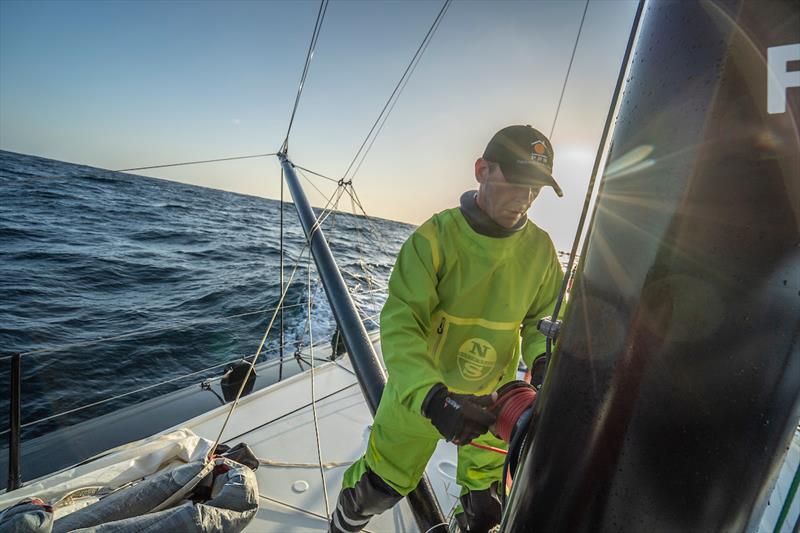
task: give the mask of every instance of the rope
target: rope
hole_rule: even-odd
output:
[[[561,106],[563,98],[573,63],[585,19],[589,4],[589,0],[586,0],[586,2],[573,48],[571,57],[568,66],[558,103],[556,111],[550,131],[549,138],[552,139],[554,130]]]
[[[305,509],[292,505],[280,500],[260,494],[259,495],[260,498],[270,501],[274,503],[308,515],[319,519],[327,523],[330,521],[330,517],[326,517]],[[372,530],[366,529],[362,529],[363,532],[368,533],[373,533]]]
[[[508,454],[507,450],[502,449],[494,446],[480,444],[473,441],[472,440],[469,444],[474,447],[485,450],[494,452],[499,454],[506,455]]]
[[[306,404],[268,420],[256,426],[250,427],[245,430],[241,433],[226,439],[226,442],[236,442],[243,439],[250,434],[260,430],[269,425],[292,416],[309,407],[310,405]],[[358,387],[359,383],[356,379],[355,381],[334,391],[319,399],[319,401],[329,398],[353,388]]]
[[[533,403],[536,397],[536,392],[533,388],[525,387],[518,387],[509,390],[497,398],[492,406],[492,410],[497,413],[497,417],[494,427],[494,433],[507,443],[511,443],[512,433],[520,417]],[[469,443],[471,446],[504,455],[508,455],[508,451],[497,447],[477,443],[473,441]]]
[[[279,151],[284,153],[288,152],[288,145],[289,137],[304,86],[319,34],[324,17],[327,10],[328,0],[321,0],[311,40],[305,61],[304,66],[295,100],[285,138]]]
[[[268,467],[287,468],[318,468],[320,465],[326,469],[330,469],[352,465],[355,461],[336,461],[321,463],[285,462],[259,458],[259,465]]]
[[[301,169],[299,173],[301,177],[302,177],[318,192],[321,196],[326,197],[326,196],[306,175]],[[298,167],[294,167],[298,169],[300,168]]]
[[[327,489],[321,453],[321,441],[316,407],[315,384],[315,372],[313,346],[313,329],[310,318],[312,310],[311,273],[310,257],[308,261],[307,271],[308,289],[307,293],[308,311],[308,327],[310,350],[311,367],[310,372],[311,398],[311,404],[313,421],[316,441],[320,475],[322,484],[326,515],[330,515],[330,508],[328,498]]]
[[[294,164],[294,168],[304,171],[322,178],[332,182],[338,183],[339,180],[335,179],[314,171],[308,169],[303,167],[296,164]]]
[[[383,234],[377,226],[373,223],[372,218],[365,210],[355,188],[350,184],[348,193],[359,209],[364,216],[373,233],[377,238],[377,242],[380,243],[380,250],[384,255],[391,256],[387,251],[386,244],[387,239],[385,239]]]
[[[347,169],[343,175],[342,179],[346,179],[350,171],[364,148],[382,117],[393,99],[397,93],[403,81],[409,73],[411,68],[418,56],[421,58],[421,53],[424,46],[431,36],[434,29],[452,0],[445,0],[443,5],[425,36],[417,49],[415,53],[385,104],[349,165]]]
[[[267,154],[260,154],[241,156],[237,156],[204,160],[154,165],[121,169],[99,169],[106,172],[117,173],[127,172],[140,170],[153,169],[200,164],[227,161],[276,156],[278,153],[269,153]],[[60,179],[65,177],[70,178],[91,178],[96,176],[93,174],[78,174],[66,176],[60,175],[36,176],[33,177],[48,179]]]
[[[355,246],[359,259],[359,267],[361,268],[361,272],[365,275],[368,289],[373,289],[373,276],[363,258],[364,252],[364,242],[365,240],[360,223],[355,225],[356,241]],[[348,190],[348,195],[350,196],[351,212],[356,216],[356,204],[353,195]],[[354,274],[350,276],[358,283],[360,281],[357,276]],[[379,238],[377,242],[382,242]]]
[[[382,253],[389,256],[386,246],[386,240],[383,234],[378,227],[374,224],[373,219],[365,210],[358,194],[351,182],[344,182],[305,168],[293,163],[294,168],[299,170],[301,175],[320,195],[325,196],[325,194],[305,175],[304,171],[330,181],[335,182],[345,186],[345,192],[349,195],[351,199],[358,207],[368,224],[372,233],[376,236],[376,240]],[[342,269],[342,273],[356,279],[354,275]],[[357,229],[357,234],[360,239],[361,235],[360,229]],[[372,281],[368,278],[368,285],[372,286]],[[365,272],[369,275],[368,269],[364,268]],[[354,207],[353,214],[357,215]],[[371,290],[363,293],[372,292]]]
[[[163,168],[207,163],[245,159],[266,157],[278,155],[276,153],[270,153],[266,154],[261,154],[242,156],[238,156],[222,158],[175,163],[155,165],[130,168],[111,170],[111,172],[126,172],[142,170]]]
[[[512,432],[522,413],[532,405],[536,397],[536,392],[533,388],[521,387],[512,389],[502,396],[498,398],[494,405],[493,409],[499,409],[495,426],[496,431],[498,436],[507,443],[511,441]]]
[[[294,266],[287,285],[281,294],[277,307],[274,311],[254,357],[251,361],[250,365],[237,393],[235,400],[232,402],[218,435],[208,455],[213,456],[235,408],[237,407],[243,391],[249,377],[253,371],[256,361],[260,355],[267,338],[285,298],[292,281],[299,267],[301,260],[309,248],[314,231],[319,227],[320,221],[325,215],[325,210],[315,222],[311,232],[306,241]],[[332,199],[327,203],[329,204]]]
[[[284,291],[284,258],[285,254],[284,241],[284,171],[281,164],[280,185],[280,242],[279,246],[280,252],[280,262],[279,266],[280,272],[280,283],[281,291]],[[282,381],[284,353],[284,346],[285,342],[284,335],[284,310],[282,307],[280,317],[280,344],[279,360],[280,360],[278,381]]]
[[[224,421],[221,429],[214,443],[208,456],[213,456],[233,412],[237,406],[244,388],[265,343],[268,335],[273,325],[279,310],[287,293],[299,265],[299,259],[289,278],[286,288],[282,293],[278,303],[278,307],[273,314],[268,325],[257,350],[251,362],[247,372],[240,386],[235,399],[232,403]],[[304,247],[301,253],[301,258],[305,253],[307,246]]]

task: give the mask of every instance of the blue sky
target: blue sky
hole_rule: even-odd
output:
[[[277,151],[284,135],[318,7],[317,1],[277,2],[130,2],[0,1],[0,148],[111,169]],[[474,185],[472,165],[495,130],[512,123],[528,123],[548,133],[585,3],[581,0],[550,2],[454,2],[354,183],[370,214],[419,224],[434,212],[455,205],[460,193]],[[290,139],[290,157],[301,165],[338,178],[344,171],[442,4],[438,1],[378,2],[331,0]],[[570,246],[594,155],[634,13],[635,1],[591,0],[553,140],[555,148],[555,173],[567,196],[563,200],[545,191],[533,206],[531,218],[550,232],[560,249]],[[151,171],[147,175],[274,198],[278,195],[279,164],[272,159],[222,163]],[[322,205],[325,199],[309,190],[313,204]],[[317,183],[327,193],[329,183]]]

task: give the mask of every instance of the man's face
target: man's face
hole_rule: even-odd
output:
[[[475,170],[477,180],[480,184],[478,196],[478,205],[493,221],[505,228],[513,228],[525,214],[541,190],[541,186],[531,186],[509,183],[504,176],[499,165],[481,158],[476,161]]]

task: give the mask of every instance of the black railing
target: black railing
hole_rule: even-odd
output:
[[[10,418],[8,442],[9,442],[9,452],[8,475],[7,490],[10,491],[19,488],[21,481],[20,456],[21,410],[21,358],[19,353],[14,353],[11,358],[10,401]]]

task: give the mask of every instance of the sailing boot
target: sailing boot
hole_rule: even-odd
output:
[[[498,483],[494,482],[488,489],[468,491],[460,497],[462,512],[456,514],[455,518],[461,532],[478,533],[487,533],[493,531],[501,522],[501,503],[498,491]]]
[[[391,487],[376,474],[367,468],[363,475],[357,481],[353,487],[341,489],[336,508],[333,512],[329,526],[329,533],[351,533],[361,531],[367,524],[373,515],[379,514],[389,509],[399,502],[404,497]]]

